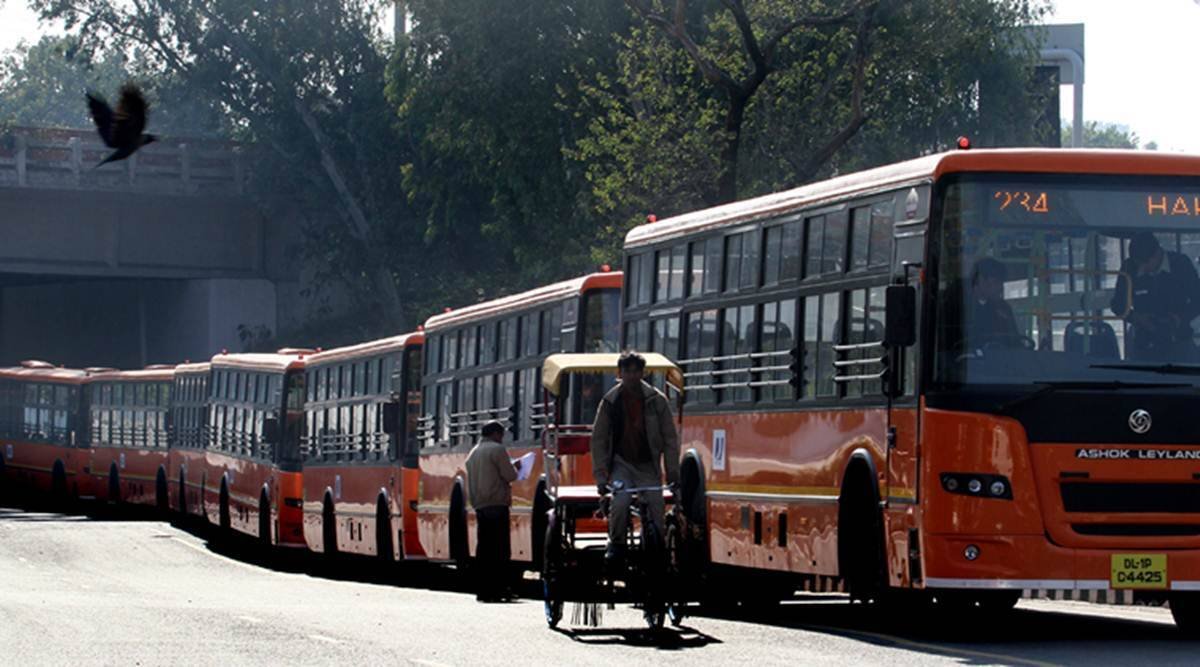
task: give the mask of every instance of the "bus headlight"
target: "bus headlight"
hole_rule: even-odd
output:
[[[1009,480],[1005,477],[1000,475],[980,473],[941,473],[939,477],[942,486],[945,491],[954,494],[997,499],[1012,499],[1012,489]]]

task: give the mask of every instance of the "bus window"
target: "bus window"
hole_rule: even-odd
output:
[[[687,315],[687,329],[685,338],[687,347],[686,359],[680,363],[686,373],[695,374],[688,378],[689,388],[685,395],[687,402],[705,403],[714,401],[715,394],[709,387],[715,383],[714,376],[709,372],[716,367],[709,359],[717,355],[717,330],[718,310],[693,311]]]
[[[646,350],[660,353],[672,359],[678,358],[679,326],[679,321],[677,317],[670,317],[652,321],[651,326],[652,339]]]
[[[584,352],[619,352],[619,340],[620,332],[619,291],[614,289],[591,291],[585,295],[585,320],[583,324],[584,338]]]

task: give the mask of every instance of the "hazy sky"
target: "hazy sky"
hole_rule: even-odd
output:
[[[1084,119],[1125,124],[1137,133],[1143,141],[1156,141],[1161,149],[1200,153],[1200,87],[1188,77],[1179,78],[1185,69],[1200,61],[1200,0],[1056,0],[1052,23],[1085,23],[1086,81],[1084,89]],[[44,31],[23,0],[0,0],[0,50],[10,49],[21,40],[35,41]],[[1071,89],[1064,86],[1062,98],[1064,120],[1071,117]]]

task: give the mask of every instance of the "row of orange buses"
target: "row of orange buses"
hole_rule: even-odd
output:
[[[698,537],[689,544],[712,571],[754,575],[739,592],[758,599],[785,597],[800,585],[845,585],[855,597],[874,601],[905,590],[951,605],[1011,606],[1021,589],[1139,592],[1169,600],[1181,625],[1200,623],[1200,432],[1189,418],[1200,375],[1200,158],[1116,151],[979,150],[939,154],[638,226],[625,239],[624,273],[600,273],[430,317],[422,332],[325,352],[286,350],[274,355],[219,355],[208,363],[130,372],[56,369],[36,362],[0,372],[0,433],[6,482],[62,497],[77,495],[169,506],[273,543],[396,559],[467,560],[475,544],[463,462],[483,423],[497,418],[509,426],[512,457],[533,455],[534,473],[514,485],[512,557],[536,569],[545,525],[544,462],[537,447],[552,407],[566,411],[570,423],[587,423],[611,378],[582,379],[560,406],[548,406],[539,387],[540,366],[548,353],[638,349],[664,353],[685,369],[681,508]]]

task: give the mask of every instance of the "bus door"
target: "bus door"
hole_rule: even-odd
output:
[[[889,562],[889,575],[891,586],[912,585],[920,579],[918,520],[916,513],[919,484],[919,448],[920,414],[916,388],[919,325],[927,219],[929,187],[919,187],[897,193],[891,280],[885,294],[885,329],[883,350],[886,361],[883,390],[887,400],[886,467],[882,497],[885,507],[885,529],[893,558],[907,558],[907,562]]]

